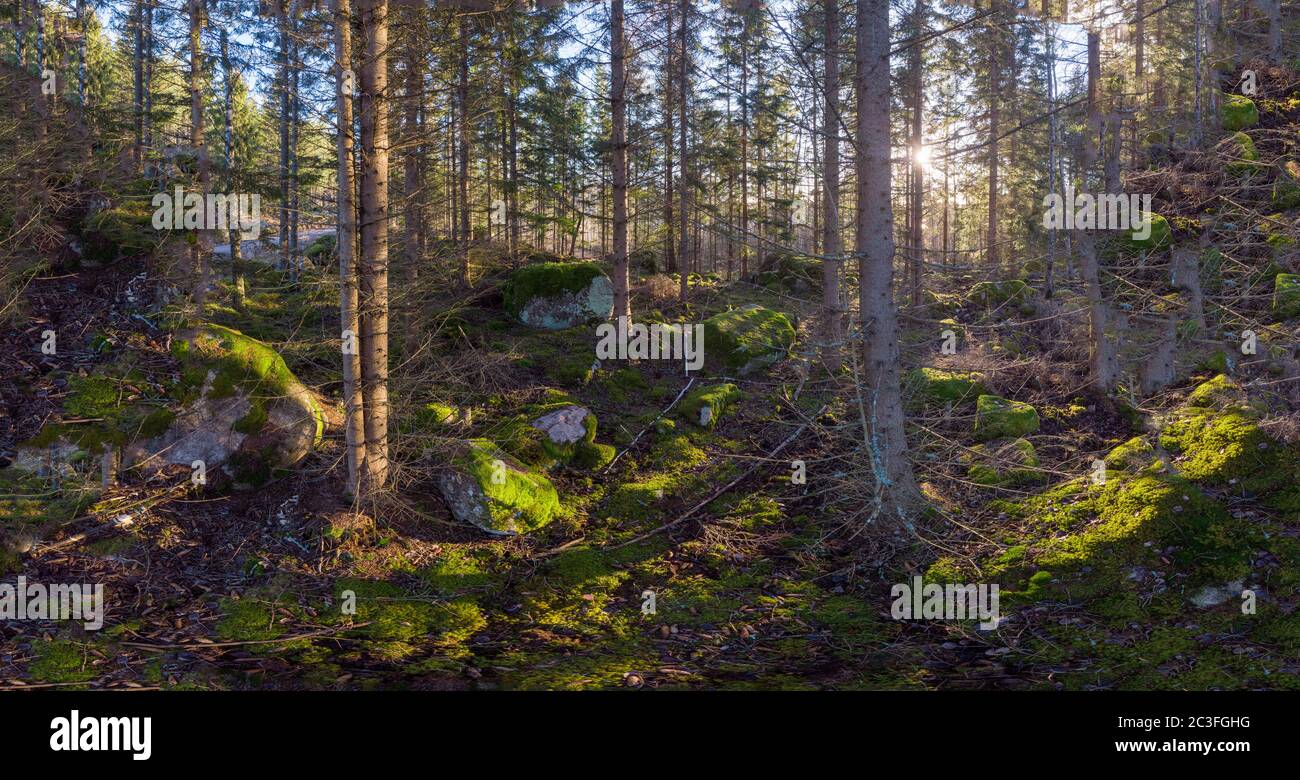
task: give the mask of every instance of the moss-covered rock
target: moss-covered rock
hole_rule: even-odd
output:
[[[1300,316],[1300,275],[1287,273],[1278,273],[1275,278],[1272,308],[1274,315],[1281,319],[1292,319]]]
[[[1285,163],[1273,186],[1270,204],[1273,210],[1283,211],[1300,207],[1300,162],[1292,160]]]
[[[1268,167],[1258,162],[1259,158],[1258,152],[1252,139],[1248,134],[1239,131],[1233,134],[1228,140],[1229,153],[1232,159],[1227,166],[1228,171],[1236,175],[1247,175]]]
[[[162,433],[132,442],[126,449],[124,463],[153,471],[169,463],[187,466],[200,459],[208,470],[221,466],[239,485],[256,486],[278,471],[297,465],[322,439],[325,424],[323,411],[314,394],[293,375],[280,355],[268,345],[238,331],[215,324],[203,324],[178,333],[172,350],[184,368],[185,383],[199,383],[199,387],[178,389],[187,400]]]
[[[1135,437],[1112,449],[1103,459],[1107,467],[1117,469],[1129,471],[1135,471],[1152,462],[1156,456],[1155,449],[1145,437]]]
[[[594,320],[609,319],[613,309],[613,287],[608,277],[598,265],[588,262],[544,262],[523,267],[512,274],[503,291],[504,302],[507,311],[526,325],[545,330],[561,330]]]
[[[907,375],[907,384],[909,391],[928,401],[939,403],[951,403],[974,402],[979,396],[987,393],[986,388],[980,383],[983,377],[979,372],[949,370],[927,367],[921,367],[909,371]]]
[[[782,313],[753,304],[715,315],[704,322],[706,361],[743,374],[771,365],[786,356],[795,339],[795,330],[789,318]]]
[[[332,232],[320,235],[303,250],[304,257],[317,264],[328,264],[337,260],[337,235]]]
[[[712,429],[729,406],[743,398],[745,393],[732,383],[724,383],[700,388],[687,395],[678,406],[678,414],[685,419],[703,428]]]
[[[1127,241],[1132,248],[1142,251],[1149,251],[1165,247],[1172,241],[1172,230],[1168,221],[1164,216],[1151,212],[1143,212],[1143,218],[1149,222],[1149,234],[1144,238],[1137,238],[1135,233],[1127,234]]]
[[[1040,460],[1032,443],[1022,438],[992,442],[975,446],[965,459],[970,463],[967,474],[969,479],[978,484],[993,487],[1009,487],[1026,485],[1041,481],[1044,475],[1038,470]]]
[[[596,445],[595,440],[597,429],[597,418],[591,411],[581,406],[571,404],[554,406],[529,421],[529,427],[539,432],[538,440],[546,454],[557,461],[588,469],[603,466],[612,459],[612,448],[607,445]]]
[[[1225,374],[1220,374],[1200,384],[1192,390],[1187,399],[1187,405],[1195,407],[1209,407],[1221,409],[1230,405],[1243,403],[1245,399],[1245,394],[1237,384]]]
[[[757,275],[757,283],[770,289],[798,294],[814,292],[820,290],[822,286],[823,263],[816,259],[802,255],[785,253],[781,253],[770,257],[764,267]]]
[[[483,439],[473,439],[461,443],[437,477],[437,484],[452,514],[459,520],[473,525],[493,535],[512,535],[532,531],[547,525],[554,517],[559,507],[558,493],[550,481],[544,474],[521,463],[491,442]]]
[[[1253,100],[1244,96],[1229,94],[1223,94],[1221,102],[1220,115],[1223,128],[1228,131],[1233,132],[1256,126],[1259,122],[1259,112]]]
[[[1019,438],[1038,431],[1040,423],[1038,412],[1031,404],[986,394],[978,396],[976,409],[975,436],[982,441],[987,441],[1000,438]]]
[[[1015,306],[1027,304],[1034,294],[1034,289],[1021,279],[1012,279],[1003,281],[984,281],[973,285],[967,296],[972,303],[985,308],[995,308],[1009,304]]]

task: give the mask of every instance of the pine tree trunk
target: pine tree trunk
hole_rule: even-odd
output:
[[[202,78],[203,54],[201,42],[201,31],[204,19],[204,6],[202,0],[190,0],[189,11],[189,40],[190,54],[189,85],[191,109],[191,145],[198,155],[198,185],[200,193],[205,197],[209,191],[210,164],[204,136],[204,120]],[[207,258],[211,245],[210,226],[204,225],[197,233],[197,241],[191,248],[191,268],[192,276],[191,293],[197,317],[203,319],[208,282],[207,275]]]
[[[388,124],[386,100],[388,35],[388,0],[361,0],[359,6],[365,45],[361,79],[361,215],[360,234],[361,262],[360,295],[361,359],[367,475],[370,488],[377,489],[386,483],[389,469],[387,432],[388,422],[388,200]]]
[[[611,76],[613,231],[613,255],[615,304],[613,313],[616,318],[631,316],[629,289],[628,248],[626,110],[626,53],[624,33],[624,0],[611,0]]]
[[[469,275],[468,252],[471,235],[471,228],[469,198],[469,167],[470,117],[468,84],[469,78],[469,39],[467,18],[463,14],[459,19],[459,65],[457,99],[460,114],[459,121],[459,146],[458,151],[461,246],[461,284],[468,286],[470,282]]]
[[[855,242],[859,260],[859,292],[864,370],[864,400],[871,465],[882,501],[887,501],[889,510],[901,517],[919,496],[907,450],[900,386],[899,328],[893,294],[894,235],[891,196],[889,29],[889,0],[856,0],[856,67],[854,90],[857,97],[857,146],[855,157],[858,203]]]
[[[679,153],[681,168],[681,180],[679,184],[680,202],[679,228],[680,238],[679,266],[680,284],[680,302],[685,303],[688,296],[691,258],[689,218],[691,211],[692,188],[688,154],[688,122],[689,64],[688,36],[690,7],[689,0],[681,0],[681,17],[679,21],[679,48],[680,68],[677,94],[679,113]]]
[[[361,359],[359,345],[357,274],[356,261],[356,216],[353,197],[353,126],[352,95],[344,90],[350,84],[343,74],[351,69],[351,17],[350,0],[334,0],[334,23],[335,55],[339,72],[336,87],[338,178],[337,213],[337,243],[340,278],[340,309],[343,346],[342,368],[347,478],[346,489],[354,497],[359,495],[361,471],[365,460],[364,406],[359,383],[361,375]]]
[[[842,342],[841,326],[842,308],[840,304],[841,246],[839,210],[840,165],[839,150],[840,115],[839,104],[840,63],[838,57],[840,26],[838,0],[823,0],[825,51],[824,57],[823,168],[823,190],[824,206],[822,218],[823,286],[822,315],[822,358],[829,371],[836,371],[841,365],[840,346]]]

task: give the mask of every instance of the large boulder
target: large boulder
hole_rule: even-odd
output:
[[[322,438],[325,421],[321,406],[314,395],[289,370],[282,357],[269,346],[232,329],[208,323],[179,333],[172,350],[184,367],[182,387],[185,402],[167,428],[158,435],[131,442],[124,452],[124,464],[151,471],[172,463],[188,466],[200,459],[208,471],[219,466],[240,485],[256,485],[266,481],[274,471],[290,468],[303,459]]]
[[[718,314],[706,320],[704,324],[704,348],[707,361],[742,374],[771,365],[786,356],[795,339],[795,330],[787,315],[755,304],[749,304],[740,308]]]
[[[558,495],[550,480],[544,474],[521,463],[491,442],[483,439],[472,439],[460,443],[437,478],[437,486],[456,520],[471,524],[492,535],[514,535],[542,528],[552,520],[559,506]]]
[[[510,314],[531,327],[549,330],[561,330],[595,320],[609,319],[613,311],[613,289],[609,278],[598,265],[588,262],[543,262],[524,267],[514,272],[506,284],[503,292],[505,307]]]

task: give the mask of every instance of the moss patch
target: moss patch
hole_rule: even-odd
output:
[[[975,436],[983,442],[999,438],[1019,438],[1038,431],[1040,422],[1037,410],[1029,404],[986,394],[978,396],[975,427]]]
[[[707,319],[704,324],[706,360],[743,373],[773,364],[785,356],[795,339],[795,330],[788,317],[782,313],[753,304],[737,309],[721,313]]]

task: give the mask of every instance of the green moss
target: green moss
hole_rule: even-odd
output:
[[[699,388],[689,394],[680,402],[677,412],[681,417],[701,427],[711,430],[726,410],[744,397],[744,393],[735,384],[724,383]]]
[[[63,402],[65,412],[70,418],[85,419],[96,419],[115,418],[119,400],[119,391],[115,382],[103,376],[93,375],[85,377],[75,377],[69,380],[68,393]]]
[[[566,293],[577,294],[587,289],[594,279],[604,275],[599,265],[587,262],[543,262],[523,267],[512,274],[503,289],[503,296],[506,310],[515,316],[519,316],[529,301],[538,298],[555,298]]]
[[[216,634],[224,640],[245,642],[277,639],[284,634],[283,629],[277,622],[278,617],[275,611],[277,604],[273,601],[262,600],[258,594],[250,592],[238,600],[227,598],[221,600],[220,605],[222,616],[216,626]]]
[[[1144,437],[1135,437],[1112,449],[1103,459],[1107,467],[1125,470],[1134,470],[1150,462],[1155,456],[1155,449]]]
[[[978,396],[977,403],[975,430],[976,437],[982,441],[986,441],[998,438],[1019,438],[1037,431],[1040,423],[1037,411],[1032,405],[987,394]]]
[[[328,233],[318,237],[303,250],[304,256],[315,263],[321,264],[330,262],[337,257],[337,236],[333,233]]]
[[[268,418],[268,414],[264,405],[260,399],[254,399],[247,413],[232,425],[233,430],[250,435],[260,432],[266,425]]]
[[[27,676],[34,681],[50,683],[78,683],[87,682],[95,678],[96,674],[82,645],[71,641],[54,640],[34,642],[32,646],[33,659],[28,664]]]
[[[795,329],[785,314],[753,304],[715,315],[704,322],[704,348],[707,361],[743,373],[773,364],[785,356],[795,340]]]
[[[1259,156],[1253,141],[1246,132],[1236,132],[1230,139],[1231,154],[1234,159],[1228,163],[1227,168],[1229,172],[1239,175],[1245,175],[1267,167],[1258,162]]]
[[[1272,441],[1258,425],[1258,415],[1246,407],[1232,407],[1221,410],[1193,407],[1178,412],[1160,433],[1159,441],[1162,447],[1180,456],[1176,465],[1187,478],[1213,485],[1233,484],[1249,492],[1264,492],[1286,484],[1295,478],[1295,458],[1284,446]]]
[[[355,614],[349,618],[359,626],[352,632],[369,640],[368,650],[385,660],[398,660],[414,653],[418,642],[429,637],[434,644],[445,647],[463,644],[469,637],[486,627],[486,620],[476,602],[468,598],[436,603],[409,593],[397,585],[388,581],[345,578],[335,582],[336,602],[343,603],[348,591],[355,597]]]
[[[1127,235],[1127,240],[1130,246],[1138,250],[1147,251],[1158,249],[1167,246],[1172,240],[1172,230],[1168,221],[1164,216],[1151,212],[1143,212],[1143,218],[1149,222],[1149,234],[1146,238],[1138,239],[1133,232]]]
[[[994,487],[1009,487],[1031,484],[1042,480],[1043,476],[1038,469],[1040,461],[1035,449],[1030,442],[1022,438],[973,447],[973,457],[979,459],[968,468],[968,479],[978,484]]]
[[[953,371],[927,367],[921,367],[908,372],[907,379],[909,389],[930,401],[941,403],[959,403],[973,400],[988,392],[981,383],[982,375],[977,372]]]
[[[1222,408],[1226,405],[1243,400],[1244,396],[1239,386],[1224,374],[1219,374],[1211,379],[1198,385],[1189,395],[1187,399],[1187,406]]]
[[[1034,290],[1025,281],[1018,279],[1012,279],[1003,281],[986,281],[975,284],[967,294],[967,298],[976,305],[987,308],[996,308],[1008,304],[1014,305],[1027,304],[1034,294]]]
[[[1275,278],[1274,293],[1272,301],[1272,308],[1274,315],[1281,319],[1292,319],[1300,316],[1300,274],[1279,273]]]
[[[449,547],[444,549],[434,562],[420,572],[420,577],[426,582],[440,595],[454,595],[465,591],[483,588],[492,581],[492,575],[487,571],[483,562],[471,552],[458,547]]]
[[[149,198],[130,198],[114,207],[100,210],[86,217],[81,226],[82,255],[85,259],[101,264],[108,264],[120,258],[139,258],[151,255],[168,235],[167,231],[154,230],[152,223],[153,209]]]
[[[549,523],[559,508],[558,494],[548,478],[516,462],[493,443],[482,438],[468,441],[467,446],[456,460],[457,464],[473,477],[487,499],[490,523],[495,528],[505,531],[513,528],[521,533],[534,530]],[[505,463],[505,468],[498,470],[497,462]]]
[[[150,438],[160,436],[170,428],[176,417],[175,413],[168,409],[158,408],[149,412],[140,421],[136,430],[139,437]]]
[[[837,595],[823,599],[809,614],[809,618],[829,634],[828,641],[837,657],[845,661],[860,658],[863,651],[883,643],[887,639],[887,634],[876,611],[865,598],[847,595]]]
[[[1270,204],[1272,209],[1279,211],[1284,211],[1300,207],[1300,162],[1292,160],[1285,163],[1282,167],[1282,171],[1274,183],[1272,191]]]
[[[1259,121],[1259,111],[1252,99],[1239,95],[1225,94],[1221,98],[1220,115],[1223,128],[1230,132],[1240,131],[1257,125]]]

